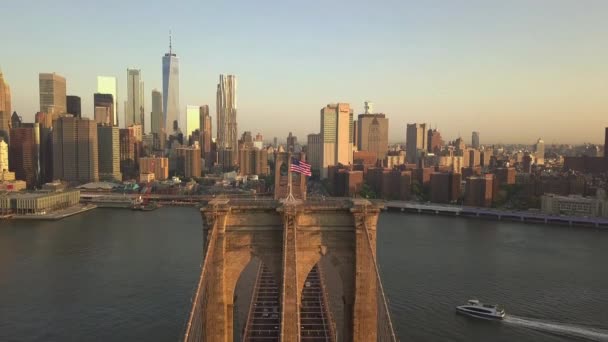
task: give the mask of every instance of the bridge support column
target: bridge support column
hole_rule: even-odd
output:
[[[377,292],[377,279],[375,266],[376,244],[376,226],[379,210],[375,210],[369,205],[355,202],[355,207],[351,209],[354,215],[355,227],[355,244],[354,305],[352,311],[352,324],[353,330],[352,341],[377,341],[378,309]]]
[[[281,341],[290,342],[295,342],[299,340],[300,334],[299,305],[299,290],[297,278],[297,260],[296,256],[297,252],[296,233],[296,207],[291,205],[285,205],[283,208],[284,212],[283,257],[282,273],[283,273],[282,281],[281,304],[282,315],[281,318]]]

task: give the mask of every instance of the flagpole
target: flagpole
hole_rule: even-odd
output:
[[[291,152],[289,152],[288,157],[288,183],[289,193],[286,199],[287,202],[290,202],[295,201],[295,197],[293,196],[292,189],[292,176],[291,171],[292,157]]]

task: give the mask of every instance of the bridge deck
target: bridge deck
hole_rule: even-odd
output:
[[[248,321],[244,333],[243,341],[250,342],[262,342],[280,341],[280,294],[279,287],[275,281],[272,274],[267,267],[261,264],[258,273],[255,285],[252,303],[249,312]]]

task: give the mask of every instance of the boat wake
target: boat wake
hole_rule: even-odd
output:
[[[504,323],[515,325],[528,328],[569,337],[581,338],[593,341],[599,341],[601,342],[608,341],[608,330],[598,329],[591,327],[576,325],[566,324],[558,322],[553,322],[530,318],[507,315],[503,320]]]

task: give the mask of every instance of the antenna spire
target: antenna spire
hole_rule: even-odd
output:
[[[169,33],[169,54],[173,53],[172,52],[172,32],[170,28]]]

